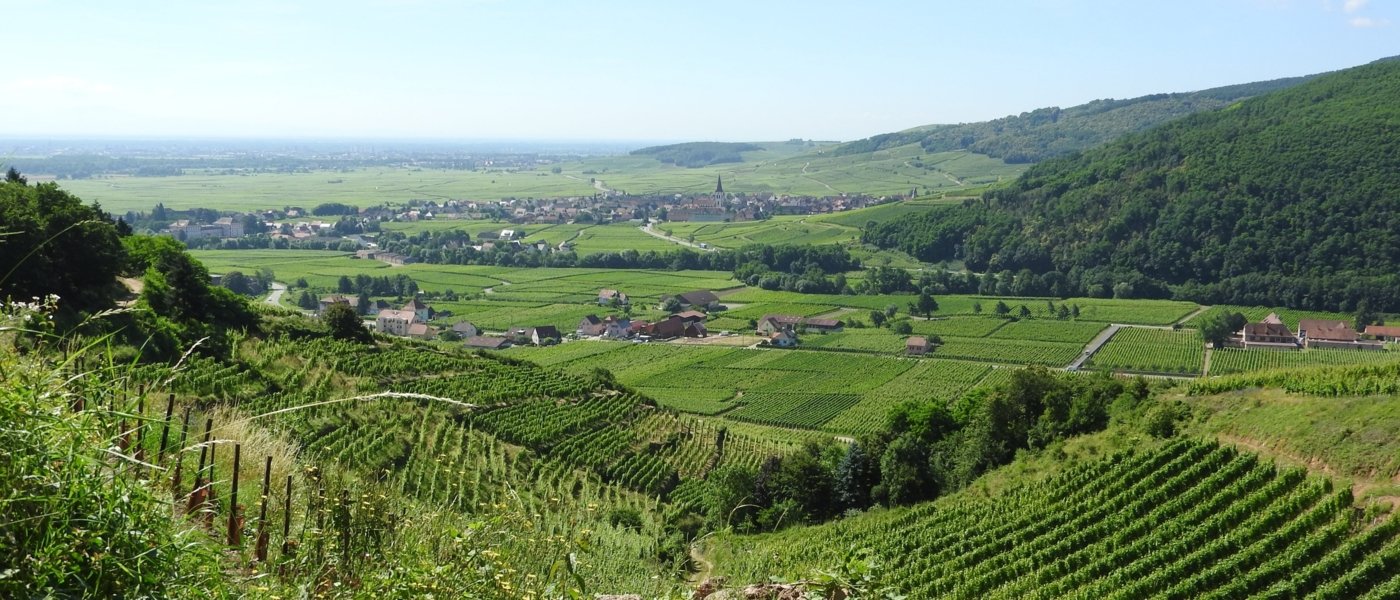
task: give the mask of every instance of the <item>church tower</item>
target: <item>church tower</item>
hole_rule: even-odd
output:
[[[723,206],[726,198],[722,183],[722,176],[717,176],[717,181],[715,190],[711,198],[714,206]]]

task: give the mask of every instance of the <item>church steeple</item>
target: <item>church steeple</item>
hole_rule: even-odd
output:
[[[717,176],[717,183],[716,188],[714,194],[723,194],[724,192],[722,184],[722,176]]]

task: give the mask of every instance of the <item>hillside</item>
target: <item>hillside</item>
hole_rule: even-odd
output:
[[[648,147],[632,151],[631,155],[641,155],[652,156],[662,163],[691,168],[695,168],[717,164],[743,162],[742,153],[763,150],[762,146],[746,143],[707,142],[691,142],[668,145]],[[803,143],[798,140],[798,146]]]
[[[866,242],[904,250],[925,261],[961,259],[973,270],[1062,273],[1072,293],[1146,297],[1176,296],[1208,303],[1259,304],[1342,311],[1400,308],[1400,235],[1392,219],[1400,208],[1400,157],[1396,141],[1400,123],[1400,62],[1384,61],[1320,77],[1296,87],[1245,101],[1225,111],[1198,114],[1078,155],[1038,164],[1013,183],[963,205],[868,228]]]
[[[1130,99],[1101,99],[1068,108],[1046,107],[985,122],[923,126],[846,143],[834,150],[835,155],[859,154],[917,143],[927,152],[964,150],[1001,159],[1011,164],[1033,163],[1098,146],[1126,134],[1141,131],[1194,113],[1221,109],[1239,100],[1298,85],[1316,76],[1305,76],[1221,87],[1194,92],[1153,94]]]

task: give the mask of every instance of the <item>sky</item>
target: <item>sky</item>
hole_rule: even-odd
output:
[[[7,27],[0,37],[0,137],[164,137],[611,140],[671,141],[850,140],[926,124],[983,121],[1046,106],[1071,106],[1092,100],[1184,91],[1334,70],[1400,54],[1400,0],[1183,0],[791,1],[354,0],[296,1],[0,0]]]

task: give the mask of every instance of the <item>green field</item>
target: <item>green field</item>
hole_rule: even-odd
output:
[[[806,216],[779,216],[767,220],[727,223],[675,222],[662,223],[658,228],[678,238],[703,242],[719,248],[736,248],[750,243],[773,244],[811,245],[849,243],[856,241],[860,234],[860,229],[829,223],[817,222]]]
[[[1195,330],[1183,330],[1179,331],[1135,328],[1123,328],[1116,332],[1110,340],[1094,355],[1089,363],[1091,367],[1119,371],[1196,375],[1200,374],[1203,368],[1204,342]]]
[[[184,175],[163,177],[105,176],[64,181],[65,189],[112,212],[149,211],[159,202],[172,209],[205,208],[240,211],[298,206],[309,208],[321,203],[337,202],[358,206],[425,200],[584,197],[598,192],[591,180],[599,180],[604,188],[636,194],[705,193],[714,189],[716,177],[723,177],[727,192],[828,196],[844,193],[876,195],[905,194],[917,187],[923,194],[981,186],[1016,176],[1025,167],[962,151],[926,155],[916,144],[868,154],[833,157],[823,151],[830,146],[763,143],[764,150],[745,153],[743,162],[690,169],[664,164],[648,156],[607,156],[562,163],[558,174],[545,164],[533,169],[444,170],[382,167],[280,174],[188,172]],[[912,166],[920,159],[925,167]]]

